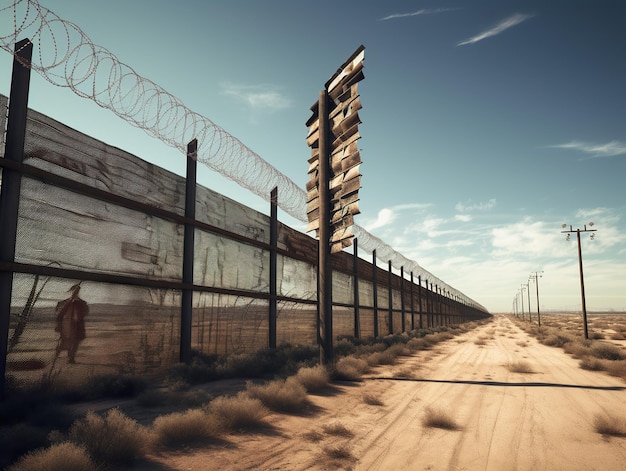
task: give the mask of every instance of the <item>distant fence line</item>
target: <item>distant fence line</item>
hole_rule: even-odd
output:
[[[19,389],[45,379],[61,382],[81,381],[94,374],[127,372],[144,373],[178,362],[194,350],[208,354],[250,351],[286,342],[317,344],[317,240],[279,223],[271,206],[269,217],[194,183],[196,219],[186,217],[186,196],[190,181],[82,134],[33,110],[28,111],[23,163],[2,157],[3,182],[18,175],[21,180],[15,261],[0,260],[0,273],[13,277],[10,311],[0,313],[3,322],[9,321],[5,376]],[[355,254],[340,253],[333,256],[333,320],[336,336],[372,337],[487,317],[485,310],[464,303],[430,281],[401,268],[401,276],[377,266],[375,253],[371,264],[358,256],[358,238]],[[58,334],[54,329],[57,303],[68,297],[68,289],[80,281],[82,298],[91,306],[86,321],[86,337],[77,349],[76,364],[67,364],[58,349]],[[185,228],[192,228],[195,237],[192,246],[193,271],[191,280],[184,280]],[[191,293],[191,309],[186,319],[181,308],[186,293]],[[7,98],[0,95],[0,116],[6,117]]]
[[[268,201],[271,190],[276,187],[280,189],[277,199],[279,205],[284,211],[300,221],[306,222],[306,195],[303,189],[236,138],[207,118],[189,109],[177,98],[152,81],[141,76],[131,67],[121,62],[107,49],[94,44],[78,26],[61,18],[34,0],[9,0],[0,11],[0,17],[13,24],[13,31],[0,34],[0,47],[19,58],[14,44],[27,36],[39,48],[32,61],[22,62],[55,85],[69,88],[79,96],[93,100],[101,107],[108,109],[128,122],[184,153],[188,142],[198,138],[197,160]],[[465,303],[484,309],[478,303],[423,268],[417,262],[406,257],[358,225],[354,225],[354,235],[360,239],[361,250],[377,254],[383,262],[391,261],[395,270],[405,269],[430,280],[442,290]]]

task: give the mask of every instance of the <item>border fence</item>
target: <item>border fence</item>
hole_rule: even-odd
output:
[[[3,395],[7,384],[18,391],[43,381],[76,384],[96,375],[115,373],[147,374],[181,361],[189,361],[193,351],[209,354],[248,352],[285,343],[318,345],[319,339],[317,241],[277,221],[278,186],[271,191],[269,217],[196,183],[195,175],[197,140],[188,144],[186,178],[180,177],[116,148],[85,135],[27,107],[29,69],[22,65],[15,67],[10,100],[0,95],[0,129],[6,129],[0,200],[0,292],[0,364]],[[367,338],[488,317],[485,309],[413,272],[394,271],[390,260],[386,270],[378,265],[375,249],[370,263],[359,256],[358,238],[354,240],[353,253],[342,252],[332,255],[332,318],[334,335]],[[82,337],[69,346],[61,316],[76,294],[86,305]]]

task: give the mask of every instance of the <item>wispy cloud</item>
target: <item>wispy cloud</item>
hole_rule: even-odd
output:
[[[463,203],[460,202],[455,205],[455,210],[459,212],[472,211],[484,211],[492,209],[496,206],[496,200],[497,199],[493,198],[485,202],[474,203],[470,201]]]
[[[517,13],[512,16],[502,21],[492,28],[461,42],[456,45],[459,46],[473,44],[485,39],[495,36],[514,26],[515,26],[532,17],[534,15],[521,14]]]
[[[568,143],[551,146],[553,148],[568,149],[572,149],[589,155],[589,158],[595,158],[612,157],[620,155],[626,155],[626,144],[615,140],[604,144],[592,144],[579,141],[572,141]]]
[[[385,17],[379,19],[379,21],[384,21],[394,19],[425,15],[435,14],[439,13],[456,10],[452,8],[437,8],[435,9],[422,9],[412,12],[406,13],[392,14]]]
[[[383,227],[388,226],[396,220],[400,212],[405,211],[411,211],[418,212],[430,207],[430,204],[412,203],[407,203],[394,206],[390,208],[384,208],[379,211],[375,220],[364,224],[363,227],[369,231]]]
[[[291,107],[291,100],[279,93],[275,86],[267,85],[241,85],[230,83],[221,83],[222,94],[233,96],[246,104],[253,110],[265,110],[270,112]]]

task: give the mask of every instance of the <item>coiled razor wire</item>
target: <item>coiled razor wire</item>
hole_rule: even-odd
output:
[[[280,188],[278,206],[288,214],[300,221],[306,222],[306,192],[288,177],[279,171],[236,138],[206,117],[190,110],[177,98],[152,81],[141,76],[131,67],[121,62],[108,50],[94,44],[78,26],[61,18],[34,0],[0,0],[0,19],[3,25],[13,22],[13,31],[0,31],[0,47],[13,55],[16,42],[27,37],[36,46],[31,63],[24,65],[34,70],[53,85],[69,88],[78,95],[92,100],[102,107],[111,111],[129,123],[186,154],[188,142],[195,138],[198,142],[197,160],[266,200],[274,187]],[[408,259],[358,225],[354,225],[354,233],[359,241],[359,247],[370,253],[376,250],[378,260],[391,260],[392,266],[410,271],[437,286],[448,295],[466,304],[487,311],[482,306],[422,268],[417,262]]]

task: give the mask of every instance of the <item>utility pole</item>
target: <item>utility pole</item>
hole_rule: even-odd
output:
[[[539,300],[539,294],[538,279],[543,276],[539,273],[543,273],[543,271],[539,271],[541,272],[535,272],[531,273],[529,280],[531,279],[535,281],[536,287],[537,312],[538,324],[539,327],[541,327],[540,309]]]
[[[521,304],[521,317],[523,320],[524,316],[524,305],[523,298],[524,288],[524,284],[521,284],[520,294]]]
[[[592,233],[598,231],[594,229],[587,229],[586,223],[583,230],[579,229],[574,230],[570,224],[569,230],[564,230],[560,233],[567,233],[566,240],[570,240],[570,235],[575,232],[577,235],[578,250],[579,270],[581,290],[582,308],[583,313],[584,333],[585,339],[588,339],[588,332],[587,317],[583,270],[581,243],[580,232],[592,232],[590,239],[593,240],[596,235]],[[593,227],[594,223],[590,221],[589,226]],[[564,224],[561,227],[565,229],[568,225]]]

